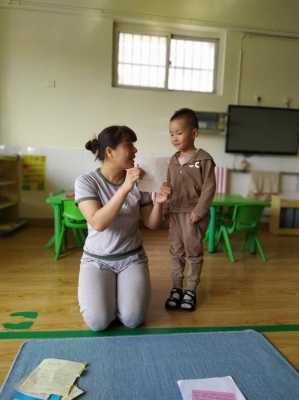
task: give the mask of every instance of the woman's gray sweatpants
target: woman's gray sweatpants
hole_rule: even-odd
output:
[[[136,327],[144,322],[146,312],[148,307],[150,296],[150,283],[148,265],[148,261],[145,253],[141,256],[137,254],[129,256],[125,260],[104,262],[105,264],[93,258],[83,255],[81,260],[78,291],[78,296],[81,313],[85,322],[91,330],[97,331],[104,330],[109,326],[111,322],[117,318],[126,326],[132,328]]]

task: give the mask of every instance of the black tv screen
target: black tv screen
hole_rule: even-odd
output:
[[[227,131],[226,138],[226,152],[231,153],[254,154],[269,154],[292,155],[296,155],[298,151],[299,131],[299,109],[293,109],[266,107],[230,105],[228,108]]]

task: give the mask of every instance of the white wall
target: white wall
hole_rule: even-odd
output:
[[[299,4],[295,1],[256,1],[252,0],[176,1],[151,2],[139,1],[61,1],[59,7],[50,1],[41,1],[21,2],[21,7],[1,7],[5,2],[0,0],[0,143],[14,145],[39,147],[47,157],[47,190],[58,189],[61,185],[71,187],[74,174],[93,166],[92,156],[83,151],[85,142],[95,133],[110,124],[126,124],[135,129],[139,137],[138,146],[141,151],[165,155],[173,152],[168,135],[168,120],[173,111],[183,106],[206,111],[225,111],[228,104],[237,102],[239,77],[241,77],[239,98],[241,103],[254,104],[256,93],[263,97],[264,105],[283,106],[287,96],[293,98],[293,107],[299,107],[299,81],[295,78],[299,59],[299,43],[290,39],[266,38],[262,36],[250,36],[243,40],[243,32],[250,30],[260,30],[268,33],[285,32],[299,36],[299,29],[295,15],[299,13]],[[200,25],[218,27],[226,31],[225,49],[223,91],[219,95],[116,88],[112,88],[112,57],[113,23],[115,18],[126,18],[131,17],[144,23],[149,20],[159,26],[171,26],[175,29],[189,29],[196,31]],[[198,145],[208,150],[214,156],[217,163],[230,167],[237,166],[240,159],[224,153],[224,137],[220,135],[201,135]],[[299,171],[299,157],[251,157],[249,161],[254,169]],[[39,195],[23,193],[22,213],[27,216],[45,216],[48,208],[42,203],[46,193]],[[236,180],[235,189],[244,192],[243,185]],[[243,64],[240,72],[240,52],[243,48]],[[49,87],[54,80],[55,88]],[[276,55],[277,63],[272,62]]]

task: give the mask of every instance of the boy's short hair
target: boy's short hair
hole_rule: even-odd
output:
[[[197,129],[199,128],[198,121],[196,114],[192,109],[187,108],[183,108],[178,110],[171,116],[170,121],[181,118],[185,118],[188,120],[189,124],[192,129]]]

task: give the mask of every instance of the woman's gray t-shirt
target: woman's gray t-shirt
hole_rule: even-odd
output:
[[[84,247],[84,251],[89,254],[97,257],[123,254],[142,247],[142,238],[139,226],[141,216],[140,209],[141,207],[152,204],[151,194],[147,192],[141,192],[136,183],[133,188],[128,194],[124,203],[118,214],[109,227],[102,231],[97,231],[88,223],[88,235]],[[121,185],[115,184],[106,179],[99,169],[89,173],[78,177],[75,182],[75,200],[77,204],[84,200],[93,199],[99,201],[103,207],[112,197]]]

